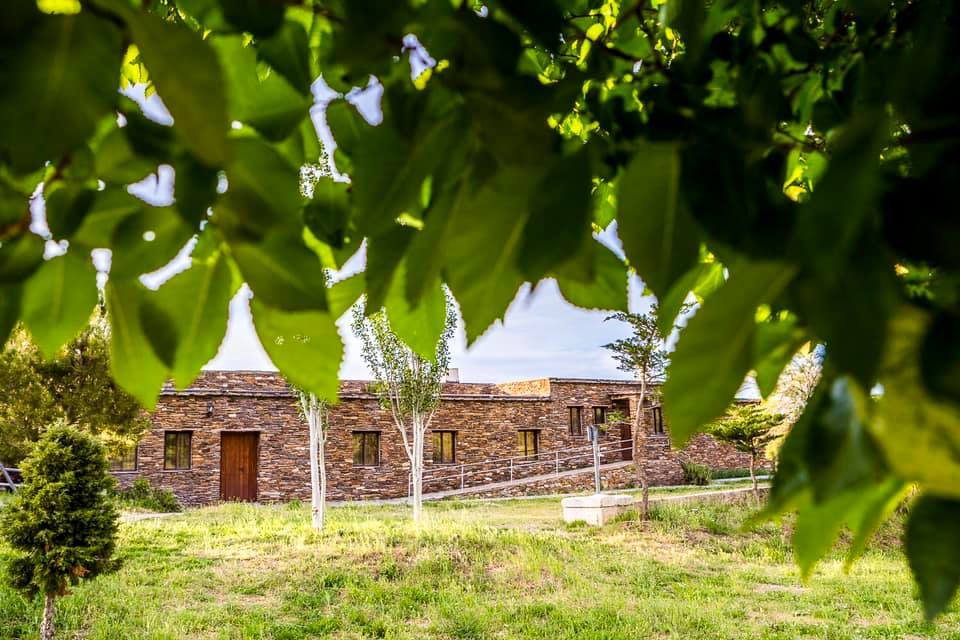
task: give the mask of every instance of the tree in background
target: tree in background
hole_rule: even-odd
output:
[[[40,635],[41,640],[53,640],[56,599],[67,595],[70,587],[116,569],[120,563],[113,558],[118,524],[118,515],[108,493],[116,483],[108,472],[108,464],[102,445],[90,436],[71,427],[61,425],[48,428],[22,464],[24,483],[14,499],[4,508],[0,517],[0,534],[15,553],[6,566],[9,583],[28,597],[43,596],[44,604]]]
[[[445,297],[446,317],[431,358],[416,351],[399,337],[391,323],[387,312],[382,310],[367,316],[363,301],[354,308],[353,330],[362,343],[362,354],[374,377],[373,389],[378,396],[381,406],[390,410],[395,426],[400,434],[410,466],[412,493],[413,521],[418,524],[421,520],[422,510],[424,445],[426,434],[439,403],[442,386],[450,365],[450,342],[456,326],[455,308],[452,299]]]
[[[325,507],[327,488],[327,481],[325,465],[325,445],[327,436],[328,420],[328,404],[326,400],[318,398],[315,394],[299,389],[295,389],[295,393],[301,413],[308,424],[309,432],[309,459],[311,483],[311,520],[313,528],[320,530],[324,529],[325,519]]]
[[[138,402],[129,394],[118,387],[110,375],[109,325],[101,314],[97,313],[87,328],[46,361],[29,333],[21,328],[16,330],[0,354],[0,385],[5,391],[0,397],[0,462],[16,465],[39,437],[43,427],[59,420],[64,420],[99,438],[111,456],[136,443],[149,425]]]
[[[825,351],[821,344],[811,349],[808,345],[800,350],[791,360],[780,376],[773,392],[767,399],[767,404],[771,410],[784,416],[783,422],[773,430],[775,437],[769,444],[767,450],[768,456],[775,457],[789,431],[802,415],[822,376]]]
[[[750,471],[753,493],[758,502],[760,498],[756,470],[759,459],[770,442],[777,436],[774,430],[786,419],[783,414],[769,412],[759,403],[735,404],[725,417],[710,424],[706,432],[720,441],[731,445],[739,451],[750,455]]]
[[[641,513],[643,520],[648,518],[649,484],[646,471],[645,457],[641,449],[645,436],[645,431],[642,419],[649,386],[662,384],[669,359],[669,355],[665,348],[665,342],[657,323],[658,305],[654,304],[649,312],[640,314],[622,312],[609,316],[605,320],[615,320],[628,323],[634,332],[628,337],[603,346],[610,351],[620,370],[633,374],[640,384],[640,391],[632,427],[632,451],[636,475],[636,484],[642,488],[642,506]]]

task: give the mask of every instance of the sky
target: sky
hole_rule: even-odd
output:
[[[544,280],[532,289],[530,284],[521,289],[502,321],[495,324],[468,349],[462,326],[458,326],[453,345],[451,366],[458,369],[461,381],[492,382],[540,377],[629,378],[631,374],[617,370],[617,365],[603,345],[630,334],[625,324],[606,320],[610,312],[582,310],[571,305],[563,299],[554,280]],[[250,291],[245,285],[231,302],[227,332],[218,354],[205,368],[212,369],[276,370],[256,336],[249,308]],[[157,206],[172,204],[174,175],[170,167],[160,167],[158,173],[129,188],[132,193]],[[345,357],[340,370],[342,378],[369,378],[370,374],[361,357],[359,343],[349,329],[349,312],[338,323],[345,345]],[[124,92],[139,103],[147,116],[168,125],[173,120],[156,94],[146,99],[141,86]],[[155,288],[175,274],[189,267],[189,253],[193,246],[188,245],[168,266],[143,278],[145,285]],[[320,139],[330,148],[335,146],[323,119],[323,107],[335,94],[319,85],[314,89],[317,102],[311,113]],[[350,98],[372,124],[380,118],[378,104],[380,88],[373,83],[365,90]],[[630,311],[638,312],[648,311],[651,300],[642,296],[642,283],[633,275],[629,284]],[[622,255],[614,224],[597,238]],[[337,275],[344,277],[363,268],[362,250]],[[109,252],[93,256],[99,268],[105,271],[109,261]]]

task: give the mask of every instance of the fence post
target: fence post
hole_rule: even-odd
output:
[[[559,465],[559,452],[558,450],[555,454],[556,461],[555,462],[556,467],[555,465],[556,474],[559,475],[560,470]]]
[[[463,464],[461,464],[460,469],[460,486],[461,490],[464,489],[464,468]]]
[[[510,458],[509,470],[510,474],[510,481],[514,480],[513,479],[513,460],[514,459]]]

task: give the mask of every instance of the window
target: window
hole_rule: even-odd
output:
[[[433,462],[439,464],[451,464],[455,462],[456,450],[456,432],[452,431],[433,431]]]
[[[538,452],[539,438],[539,431],[535,430],[520,430],[518,433],[518,450],[520,454],[527,457],[536,456]]]
[[[605,424],[606,420],[606,407],[595,406],[593,407],[594,419],[594,424],[598,425]]]
[[[576,406],[569,407],[569,434],[577,436],[581,436],[583,432],[582,427],[582,407]]]
[[[165,431],[164,450],[164,470],[191,469],[192,440],[192,432],[188,431]]]
[[[110,460],[110,471],[118,472],[133,471],[137,471],[137,445],[126,448],[118,455]]]
[[[662,412],[662,408],[659,406],[651,408],[652,415],[653,429],[653,433],[658,434],[663,434],[664,430]]]
[[[353,432],[353,464],[356,466],[380,466],[380,432]]]

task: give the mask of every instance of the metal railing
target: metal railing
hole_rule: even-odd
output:
[[[494,458],[468,463],[447,464],[423,470],[423,492],[480,486],[493,483],[552,473],[556,475],[566,471],[588,468],[593,465],[593,444],[588,444],[549,451],[541,451],[536,454]],[[626,460],[622,454],[632,450],[632,439],[620,439],[600,443],[601,464],[607,464]],[[408,486],[408,494],[412,492],[412,478]]]
[[[6,490],[10,492],[15,492],[20,484],[14,481],[14,476],[20,479],[20,470],[15,468],[9,468],[0,463],[0,490]]]

